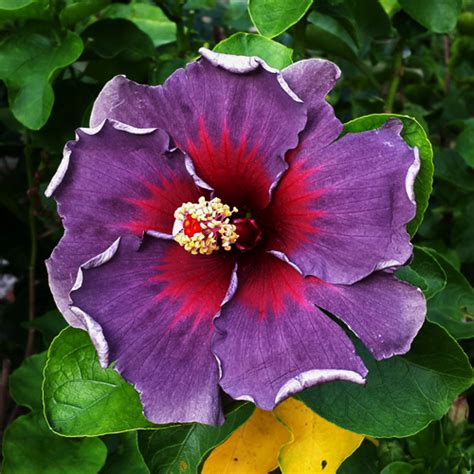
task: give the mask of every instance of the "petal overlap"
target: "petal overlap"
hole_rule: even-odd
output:
[[[384,272],[376,272],[366,278],[352,285],[333,285],[314,278],[309,279],[307,287],[307,294],[313,303],[333,314],[345,323],[350,329],[364,344],[376,359],[384,359],[408,352],[412,342],[425,320],[426,308],[426,302],[421,290],[397,279],[391,274]]]
[[[307,275],[313,275],[331,283],[350,284],[363,278],[376,270],[404,265],[411,255],[412,247],[405,226],[415,215],[413,184],[419,166],[418,151],[409,147],[400,136],[401,123],[393,120],[376,130],[347,135],[325,147],[315,151],[303,140],[299,147],[288,156],[289,169],[282,178],[274,193],[271,206],[262,213],[262,218],[270,228],[269,248],[283,253]]]
[[[198,176],[215,189],[217,195],[225,201],[237,206],[248,208],[262,208],[268,204],[272,188],[286,167],[284,156],[287,151],[297,146],[299,132],[305,127],[307,114],[306,107],[286,84],[279,72],[267,67],[261,59],[252,61],[240,56],[223,55],[202,49],[203,58],[172,74],[162,87],[146,88],[128,82],[123,78],[116,78],[106,87],[96,103],[92,115],[94,123],[107,117],[113,117],[135,125],[159,127],[168,132],[178,147],[191,157]],[[149,121],[138,117],[130,103],[136,103],[144,116],[150,108]]]
[[[220,362],[221,374],[220,386],[233,398],[251,400],[261,408],[269,410],[290,395],[315,384],[335,380],[347,380],[362,384],[367,371],[361,359],[357,356],[353,344],[341,328],[312,304],[305,294],[305,280],[292,266],[269,254],[264,254],[256,258],[241,262],[238,272],[238,288],[233,298],[223,307],[220,315],[215,321],[217,330],[213,343],[213,350]]]
[[[122,238],[114,254],[107,261],[83,270],[79,283],[71,294],[74,312],[85,314],[101,334],[104,342],[94,341],[99,354],[108,353],[101,363],[114,362],[114,368],[138,390],[148,419],[156,423],[195,422],[218,425],[223,421],[218,390],[218,366],[210,348],[214,328],[212,322],[231,285],[234,263],[232,256],[193,256],[173,242],[145,235],[141,245],[138,238],[131,236]]]
[[[186,169],[183,155],[178,152],[168,154],[169,139],[164,131],[152,129],[134,129],[117,122],[107,121],[95,129],[78,129],[76,141],[66,144],[62,165],[48,189],[48,194],[53,194],[58,203],[58,211],[63,221],[65,234],[47,262],[50,286],[59,309],[73,326],[80,327],[84,326],[69,309],[69,292],[75,280],[79,265],[103,251],[119,236],[130,233],[139,235],[147,229],[170,234],[174,221],[173,212],[184,201],[196,199],[201,194]]]
[[[308,110],[308,117],[306,126],[300,137],[298,148],[302,146],[303,141],[306,149],[311,149],[313,153],[325,147],[338,138],[342,131],[343,125],[336,117],[333,109],[327,101],[326,97],[340,77],[340,70],[337,65],[329,61],[320,59],[308,59],[299,61],[289,66],[282,71],[282,76],[291,88],[304,102]]]

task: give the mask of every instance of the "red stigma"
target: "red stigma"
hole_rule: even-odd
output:
[[[189,237],[191,237],[195,234],[202,231],[201,225],[200,224],[198,220],[194,218],[190,215],[188,215],[183,222],[183,230],[185,235]]]

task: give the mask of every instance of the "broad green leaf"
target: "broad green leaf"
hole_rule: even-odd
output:
[[[70,4],[66,5],[59,15],[61,23],[66,27],[74,27],[75,24],[91,15],[96,13],[103,9],[109,4],[111,3],[111,0],[81,0]]]
[[[98,362],[95,350],[86,332],[68,327],[55,338],[48,352],[48,358],[44,374],[43,395],[45,415],[52,430],[64,436],[93,436],[155,427],[143,415],[138,393],[112,368],[102,369]]]
[[[293,51],[285,46],[279,43],[255,34],[245,33],[239,32],[220,42],[214,49],[216,52],[239,55],[250,56],[258,56],[265,60],[269,65],[277,69],[282,69],[292,63],[292,57]]]
[[[407,229],[412,237],[415,234],[423,219],[423,216],[428,206],[429,197],[431,193],[434,169],[433,164],[433,153],[431,144],[423,128],[414,118],[403,115],[393,114],[374,114],[355,119],[345,124],[344,128],[344,132],[358,132],[378,128],[391,118],[397,118],[403,122],[403,129],[401,134],[405,141],[412,147],[418,147],[421,166],[415,181],[415,195],[417,207],[415,218],[408,224]]]
[[[384,361],[375,361],[365,352],[360,352],[369,371],[366,386],[343,381],[338,381],[322,384],[304,391],[298,397],[315,412],[329,421],[351,431],[379,438],[388,437],[404,437],[417,433],[432,421],[440,418],[446,413],[454,399],[472,384],[472,370],[467,356],[453,338],[440,326],[426,322],[415,340],[409,353],[402,357],[398,356]]]
[[[27,328],[32,328],[40,332],[43,336],[47,346],[49,346],[52,341],[67,325],[64,319],[58,310],[52,310],[30,321],[26,321],[21,325]]]
[[[331,423],[315,414],[302,403],[294,399],[290,398],[276,407],[274,411],[278,419],[292,432],[293,440],[281,448],[279,457],[282,474],[298,474],[303,472],[314,473],[335,474],[342,462],[358,448],[363,441],[364,436],[345,430]]]
[[[398,0],[379,0],[381,5],[385,11],[388,15],[392,15],[399,7]]]
[[[403,10],[415,20],[426,28],[436,33],[445,33],[451,31],[455,28],[458,16],[461,10],[463,0],[399,0],[399,3]]]
[[[312,12],[308,17],[308,25],[306,31],[306,36],[308,48],[321,50],[327,53],[352,61],[356,61],[358,54],[358,48],[355,42],[343,24],[336,18],[317,12]]]
[[[408,463],[400,461],[396,461],[384,467],[380,474],[411,474],[415,472],[415,467],[412,465]]]
[[[221,426],[212,426],[194,423],[165,427],[152,431],[139,433],[139,442],[140,450],[152,474],[173,473],[181,473],[186,474],[197,473],[200,465],[209,451],[223,442],[243,423],[251,416],[255,406],[245,402],[227,415],[225,423]]]
[[[104,17],[115,18],[123,18],[131,21],[141,30],[151,38],[155,47],[156,47],[176,41],[176,24],[167,18],[161,9],[157,6],[141,3],[133,3],[131,4],[112,4],[104,13]]]
[[[474,241],[473,237],[474,233],[474,200],[471,199],[458,206],[455,212],[454,223],[452,230],[452,240],[456,246],[456,250],[462,262],[467,263],[474,263]]]
[[[350,0],[351,7],[357,27],[372,38],[386,38],[390,36],[392,29],[389,17],[378,0]]]
[[[458,137],[456,144],[456,149],[463,158],[466,163],[469,167],[474,168],[474,126],[472,125],[465,128]]]
[[[48,0],[0,0],[0,24],[6,21],[33,19],[46,19],[49,15],[49,4]]]
[[[43,371],[46,361],[46,352],[33,355],[24,361],[22,365],[12,373],[9,379],[9,385],[10,393],[12,397],[18,405],[25,406],[33,410],[42,410],[42,394],[41,389],[43,378]]]
[[[443,180],[454,186],[457,191],[462,191],[466,192],[474,190],[474,171],[468,167],[460,154],[456,150],[448,148],[435,148],[435,157],[434,161],[435,167],[435,177]]]
[[[366,439],[356,451],[347,459],[346,459],[337,472],[337,474],[379,474],[377,449],[372,442]]]
[[[137,431],[104,437],[108,448],[108,455],[106,463],[99,473],[103,474],[149,474],[150,471],[146,465],[138,446]]]
[[[397,277],[410,283],[422,289],[427,299],[431,298],[444,289],[447,279],[446,273],[434,257],[430,254],[428,250],[421,247],[415,246],[414,251],[414,257],[410,265],[400,268],[396,273]]]
[[[110,60],[116,58],[131,62],[153,59],[155,55],[155,49],[152,41],[150,37],[129,20],[121,19],[105,19],[93,23],[81,33],[88,46],[86,53],[94,52],[98,57]],[[110,38],[115,39],[110,42]]]
[[[6,430],[3,445],[3,452],[4,460],[2,474],[97,474],[105,462],[107,450],[103,442],[99,438],[70,439],[55,435],[48,427],[41,412],[34,412],[16,419]]]
[[[231,434],[225,442],[213,450],[203,465],[202,474],[220,474],[224,472],[261,473],[271,472],[278,467],[278,457],[280,448],[285,444],[291,441],[291,433],[277,420],[272,412],[262,410],[257,408],[249,419]]]
[[[253,23],[261,35],[271,38],[276,36],[283,32],[296,23],[303,17],[313,2],[313,0],[249,0],[248,5],[249,13]]]
[[[37,2],[36,0],[1,0],[0,3],[0,11],[5,10],[16,10],[20,9]]]
[[[457,339],[464,339],[474,337],[474,293],[473,289],[465,277],[458,271],[457,271],[447,259],[433,249],[424,249],[432,255],[443,269],[447,276],[447,283],[445,288],[428,302],[428,319],[442,325],[451,335]]]
[[[60,70],[74,62],[82,53],[83,45],[79,36],[69,31],[59,44],[54,39],[41,34],[20,29],[17,33],[7,37],[0,43],[0,78],[7,84],[10,106],[15,118],[28,128],[38,130],[45,124],[51,112],[54,100],[54,94],[51,84]]]
[[[410,455],[415,459],[423,459],[425,465],[430,471],[435,472],[436,468],[442,460],[448,458],[448,450],[443,438],[443,430],[440,422],[435,422],[430,424],[427,428],[410,437],[406,441]]]

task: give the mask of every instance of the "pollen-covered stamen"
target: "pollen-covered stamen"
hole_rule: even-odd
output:
[[[238,238],[235,225],[231,224],[229,219],[232,214],[238,211],[235,207],[232,209],[218,198],[207,201],[204,197],[200,197],[197,203],[186,202],[174,212],[175,222],[173,229],[173,235],[175,240],[188,251],[195,255],[198,254],[209,255],[216,250],[222,248],[228,251]]]

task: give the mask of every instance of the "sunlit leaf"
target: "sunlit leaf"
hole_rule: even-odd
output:
[[[95,350],[90,341],[88,334],[78,329],[67,328],[54,340],[49,350],[43,387],[45,414],[52,429],[57,433],[68,436],[91,436],[154,427],[143,415],[138,393],[113,369],[102,369],[99,364]]]
[[[303,472],[314,473],[335,474],[343,461],[359,447],[363,440],[364,436],[345,430],[331,423],[317,415],[300,401],[290,398],[276,407],[274,411],[276,415],[288,428],[292,433],[294,439],[280,450],[280,466],[283,474],[298,474]]]
[[[281,33],[296,23],[301,19],[312,4],[313,0],[249,0],[248,6],[251,19],[260,34],[271,38]]]
[[[291,437],[290,432],[280,423],[276,420],[272,412],[256,409],[251,417],[241,426],[222,444],[211,452],[204,464],[202,474],[220,474],[224,472],[260,473],[265,474],[278,467],[278,456],[281,446],[290,441]]]
[[[265,60],[271,66],[278,69],[282,69],[292,63],[292,57],[293,51],[285,46],[279,43],[255,34],[245,33],[237,33],[220,42],[214,49],[216,52],[231,54],[249,56],[257,56]]]

